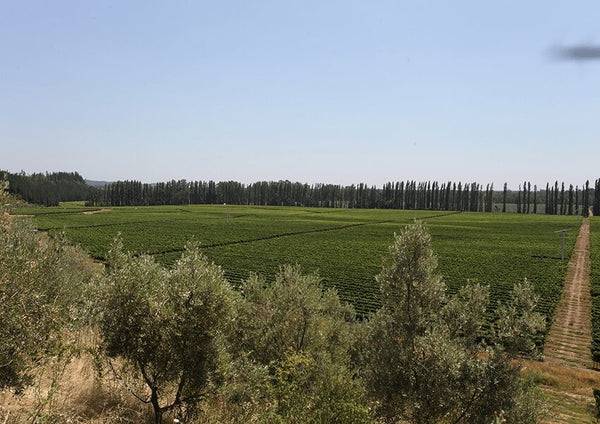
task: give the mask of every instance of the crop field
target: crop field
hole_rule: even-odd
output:
[[[452,293],[468,280],[490,284],[493,300],[504,300],[515,282],[527,278],[532,281],[541,297],[539,310],[550,317],[559,298],[568,260],[561,261],[561,239],[556,230],[568,227],[565,257],[570,257],[580,223],[580,217],[564,216],[381,210],[208,205],[112,208],[108,210],[86,208],[77,204],[66,204],[58,208],[20,209],[17,213],[34,215],[34,221],[39,229],[56,236],[63,231],[71,242],[81,246],[97,259],[104,260],[113,238],[121,233],[126,250],[153,255],[160,262],[169,266],[179,257],[186,242],[192,238],[200,243],[205,254],[223,268],[228,279],[235,285],[253,272],[262,274],[269,280],[283,263],[299,264],[305,272],[318,272],[325,286],[336,287],[342,299],[353,304],[360,315],[375,311],[380,305],[379,289],[374,277],[378,273],[394,234],[416,218],[424,221],[432,235],[434,248],[439,258],[439,270]]]

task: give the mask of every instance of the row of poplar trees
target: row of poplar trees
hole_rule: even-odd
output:
[[[407,181],[386,183],[380,188],[362,183],[348,186],[325,184],[305,184],[297,182],[281,181],[258,182],[246,185],[235,181],[216,182],[175,180],[154,184],[148,184],[137,181],[119,181],[91,191],[88,201],[89,206],[142,206],[147,205],[230,204],[284,206],[426,210],[486,212],[513,212],[529,214],[587,215],[592,207],[595,214],[600,214],[600,178],[592,189],[588,180],[581,188],[556,181],[553,185],[547,184],[545,190],[538,190],[537,186],[525,181],[517,191],[509,190],[505,182],[503,192],[495,192],[492,183],[484,187],[477,183],[448,182],[444,183]]]
[[[495,191],[492,183],[484,187],[478,183],[415,181],[388,182],[381,187],[369,186],[363,183],[346,186],[330,184],[309,184],[287,181],[262,181],[246,185],[235,181],[194,181],[178,180],[149,184],[138,181],[117,181],[100,188],[88,186],[80,174],[63,172],[27,175],[23,172],[16,174],[0,171],[9,182],[9,190],[29,203],[53,206],[62,201],[85,200],[89,206],[135,206],[158,205],[214,204],[321,207],[459,211],[537,213],[565,215],[588,215],[590,208],[595,215],[600,215],[600,179],[595,181],[593,188],[587,180],[581,187],[556,182],[552,185],[547,183],[544,191],[526,181],[516,190],[508,190],[506,182],[502,191]]]
[[[591,207],[595,215],[600,209],[600,179],[596,180],[594,190],[590,190],[589,180],[580,188],[571,184],[566,188],[564,181],[560,185],[556,180],[553,186],[547,183],[545,191],[538,192],[536,184],[532,187],[530,182],[525,181],[523,185],[519,185],[519,189],[515,196],[509,196],[506,183],[505,182],[502,198],[502,211],[507,212],[507,203],[515,203],[517,213],[538,213],[539,208],[543,203],[544,207],[543,213],[557,215],[579,215],[588,216]],[[593,199],[590,204],[590,196],[593,195]]]
[[[448,183],[405,181],[385,184],[382,189],[362,183],[348,186],[325,184],[305,184],[287,181],[258,182],[247,185],[235,181],[217,182],[174,180],[166,183],[146,184],[136,181],[119,181],[94,190],[90,194],[88,206],[133,206],[156,205],[211,204],[235,204],[283,206],[398,209],[415,209],[461,211],[492,211],[493,199],[493,184],[488,184],[484,189],[479,183],[446,182]]]
[[[588,180],[581,188],[556,181],[553,185],[547,184],[544,191],[527,181],[520,185],[518,191],[508,190],[506,182],[502,192],[495,192],[492,183],[484,187],[477,183],[450,182],[445,183],[408,181],[386,183],[380,188],[362,183],[348,186],[328,184],[308,184],[286,181],[263,181],[246,185],[235,181],[214,182],[181,180],[149,184],[138,181],[120,181],[108,184],[102,188],[91,188],[87,203],[91,206],[130,206],[204,204],[236,204],[251,205],[391,209],[490,212],[504,212],[557,214],[562,215],[587,215],[592,207],[595,214],[600,213],[600,178],[591,189]]]

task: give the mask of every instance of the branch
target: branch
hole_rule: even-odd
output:
[[[174,402],[170,405],[166,406],[161,409],[164,411],[168,411],[174,408],[180,404],[186,403],[190,403],[192,401],[197,401],[201,399],[205,396],[206,396],[206,392],[203,392],[196,395],[190,396],[180,399],[178,403]]]
[[[111,360],[109,358],[108,361],[109,366],[113,373],[116,379],[122,382],[127,390],[136,398],[140,401],[146,404],[150,403],[150,399],[148,398],[144,399],[138,395],[131,389],[123,378],[123,377],[118,374],[113,365]]]
[[[302,316],[303,324],[301,330],[300,340],[299,341],[297,350],[300,351],[302,348],[304,343],[304,339],[307,331],[308,323],[308,313],[304,307],[302,309]]]
[[[470,402],[466,407],[461,414],[454,423],[454,424],[458,424],[466,415],[466,413],[470,410],[474,403],[476,399],[478,393],[482,393],[482,391],[478,389],[475,389],[471,398]]]

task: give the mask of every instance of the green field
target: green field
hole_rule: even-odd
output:
[[[342,299],[352,303],[361,315],[376,310],[380,304],[379,288],[373,277],[378,273],[394,234],[415,218],[424,220],[432,235],[434,248],[439,258],[439,269],[452,293],[469,279],[491,285],[493,299],[504,299],[515,282],[527,278],[532,281],[541,297],[540,311],[551,315],[559,298],[567,262],[560,259],[561,252],[560,235],[553,232],[566,227],[574,230],[567,233],[566,258],[570,256],[580,223],[580,217],[483,213],[454,213],[431,211],[417,211],[342,209],[208,205],[116,208],[91,214],[81,212],[99,210],[75,204],[67,204],[56,208],[19,209],[18,213],[35,215],[34,220],[38,228],[56,237],[63,230],[70,241],[81,246],[97,259],[104,260],[111,241],[120,232],[126,249],[138,253],[147,253],[168,266],[178,258],[187,240],[193,238],[202,244],[204,253],[223,268],[229,280],[236,285],[251,272],[261,273],[268,279],[285,263],[300,264],[305,272],[318,272],[326,286],[336,287]]]

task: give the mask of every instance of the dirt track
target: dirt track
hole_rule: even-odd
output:
[[[546,361],[564,363],[572,366],[585,367],[592,367],[590,351],[591,341],[591,300],[589,271],[590,267],[589,250],[589,218],[585,218],[582,223],[573,253],[568,266],[567,277],[563,289],[562,295],[554,315],[553,322],[544,349],[544,356]]]

